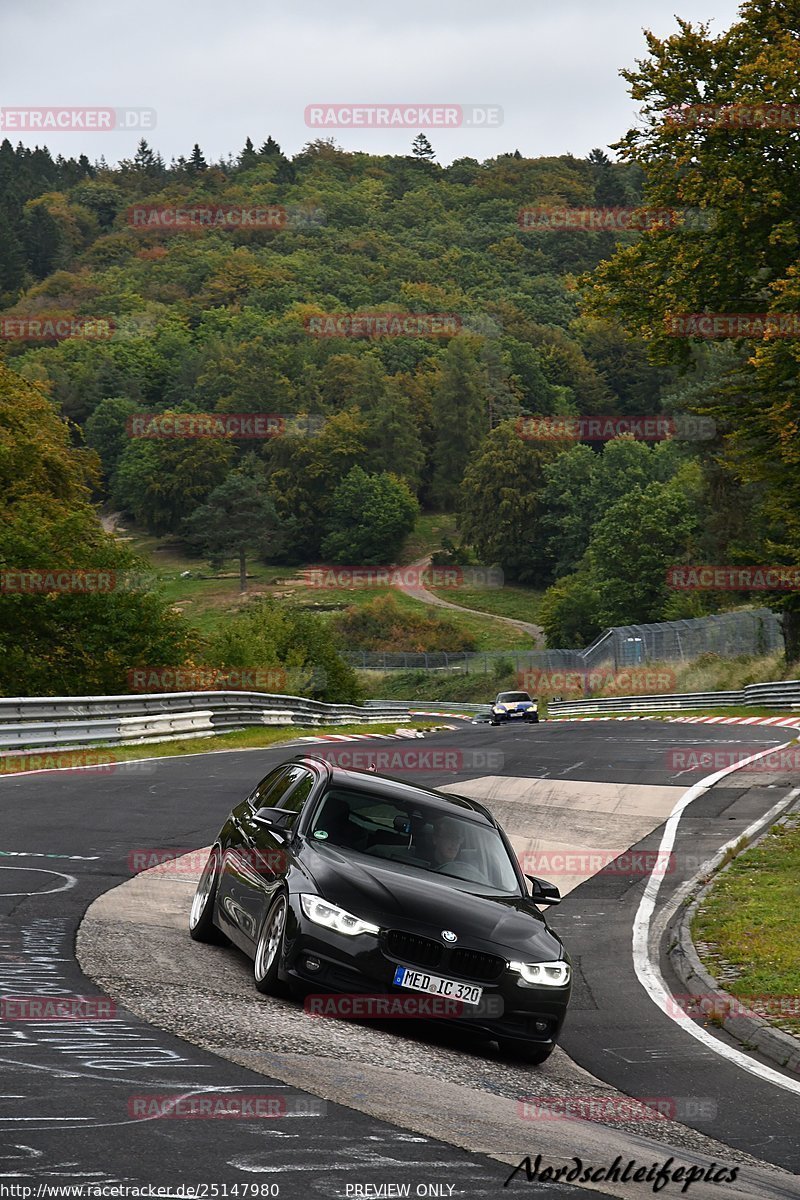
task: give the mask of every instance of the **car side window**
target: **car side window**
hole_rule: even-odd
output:
[[[301,769],[299,779],[290,791],[285,792],[279,807],[296,814],[300,812],[314,785],[315,779],[312,773]]]
[[[250,802],[254,810],[262,808],[279,807],[281,799],[288,790],[297,780],[296,768],[282,766],[265,777],[251,795]]]

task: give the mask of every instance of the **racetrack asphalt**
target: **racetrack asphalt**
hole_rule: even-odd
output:
[[[391,1071],[434,1075],[449,1103],[469,1097],[481,1112],[531,1094],[674,1098],[679,1122],[658,1129],[591,1125],[600,1147],[623,1137],[640,1147],[639,1162],[651,1163],[653,1143],[674,1148],[684,1162],[742,1163],[755,1159],[795,1173],[800,1166],[796,1129],[800,1127],[800,1098],[774,1084],[761,1081],[686,1036],[680,1024],[655,1007],[632,971],[631,927],[646,879],[626,860],[575,886],[551,917],[576,963],[576,990],[559,1052],[542,1069],[522,1068],[447,1031],[405,1031],[309,1019],[287,1005],[281,1020],[266,1025],[259,1048],[247,1044],[246,1010],[264,1008],[248,985],[246,960],[235,951],[199,947],[183,938],[187,960],[177,960],[168,912],[161,924],[142,921],[132,933],[151,953],[149,975],[182,970],[169,1003],[150,1025],[136,1016],[136,985],[125,973],[128,946],[108,940],[102,946],[102,962],[114,956],[132,1011],[119,1010],[116,1022],[5,1022],[0,1027],[4,1093],[0,1096],[0,1180],[279,1184],[281,1195],[356,1195],[347,1185],[410,1184],[412,1194],[497,1195],[509,1170],[502,1124],[494,1123],[495,1144],[461,1138],[482,1153],[463,1148],[456,1139],[418,1132],[399,1119],[406,1100],[391,1101]],[[296,751],[284,747],[119,764],[110,773],[71,771],[5,779],[1,958],[2,995],[98,994],[73,957],[75,932],[89,904],[133,877],[136,851],[151,848],[187,851],[211,843],[230,808],[273,763]],[[553,854],[560,846],[623,848],[613,835],[624,833],[637,850],[654,849],[672,800],[709,771],[674,769],[681,752],[698,747],[761,748],[788,740],[785,731],[659,723],[562,723],[496,729],[468,726],[408,744],[463,752],[452,770],[402,770],[394,773],[481,796],[528,852]],[[742,771],[693,802],[682,821],[672,869],[664,878],[660,900],[666,901],[703,855],[709,855],[767,809],[795,782],[783,777]],[[285,1121],[138,1119],[130,1115],[134,1097],[210,1088],[284,1097]],[[382,1120],[367,1110],[356,1094],[352,1064],[384,1069]],[[756,1194],[735,1186],[714,1186],[713,1195],[800,1195],[800,1188],[782,1173],[750,1175]],[[209,963],[220,1009],[203,1028],[203,1005],[195,1001],[193,962],[206,971],[195,996],[208,1002]],[[269,1077],[269,1058],[293,1057],[304,1086]],[[534,1195],[585,1195],[585,1190],[563,1185],[526,1184],[520,1175],[512,1186]],[[225,1009],[228,1054],[254,1071],[220,1057],[226,1052],[214,1020]],[[139,978],[139,1008],[153,1003],[148,978]],[[425,1106],[435,1127],[436,1087],[425,1092]],[[328,1059],[314,1093],[307,1070]],[[566,1147],[571,1122],[560,1122],[559,1135]],[[535,1156],[538,1132],[531,1127],[530,1152]]]

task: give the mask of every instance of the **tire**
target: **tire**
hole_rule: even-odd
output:
[[[276,996],[285,996],[289,990],[286,983],[279,978],[279,965],[284,943],[286,924],[288,913],[288,901],[285,893],[280,893],[271,906],[263,923],[257,945],[253,968],[255,988],[262,994]]]
[[[541,1065],[549,1058],[555,1048],[555,1044],[545,1045],[532,1042],[528,1043],[512,1040],[499,1040],[500,1051],[509,1057],[514,1057],[517,1061],[532,1065]]]
[[[199,942],[222,944],[228,940],[213,923],[213,918],[217,889],[220,864],[219,848],[213,847],[202,873],[193,898],[189,920],[189,934],[192,939]]]
[[[490,723],[493,727],[497,727],[500,725],[500,721],[496,719],[492,718]]]

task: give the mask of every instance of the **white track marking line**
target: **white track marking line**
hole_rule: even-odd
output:
[[[68,890],[77,885],[77,877],[61,872],[38,867],[15,867],[0,865],[0,871],[14,870],[55,875],[66,881],[61,887],[50,888],[45,891],[25,892],[0,892],[0,898],[11,897],[26,897],[50,895]]]
[[[670,1011],[672,995],[656,964],[650,959],[649,948],[650,926],[662,880],[661,876],[650,874],[634,921],[632,945],[634,968],[639,981],[652,1000],[680,1029],[735,1065],[768,1082],[800,1096],[800,1081],[791,1080],[778,1071],[757,1062],[741,1051],[721,1041],[690,1020],[678,1017]],[[728,775],[773,752],[775,748],[757,753],[741,762],[711,774],[692,786],[678,802],[667,820],[663,836],[659,847],[659,855],[672,852],[679,823],[685,809],[705,791]],[[786,797],[754,822],[742,833],[722,847],[720,852],[755,834],[786,806]],[[776,748],[781,750],[792,743],[787,743]],[[799,794],[796,789],[789,797]]]

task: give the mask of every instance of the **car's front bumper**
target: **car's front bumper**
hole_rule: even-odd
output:
[[[354,937],[338,934],[315,925],[302,914],[295,897],[291,897],[293,918],[289,923],[283,972],[295,989],[305,991],[310,1011],[314,1011],[313,996],[381,996],[430,998],[428,994],[396,986],[393,981],[397,965],[482,987],[483,993],[479,1005],[460,1004],[458,1015],[426,1015],[424,1008],[419,1019],[445,1021],[477,1036],[551,1047],[557,1041],[569,1002],[570,985],[560,988],[538,987],[520,983],[520,975],[507,969],[494,981],[479,980],[455,973],[444,962],[441,966],[427,967],[385,953],[380,936],[365,933]],[[335,1005],[325,1015],[351,1016],[346,1005],[338,1013]],[[383,1019],[376,1004],[374,1015],[375,1019]]]

